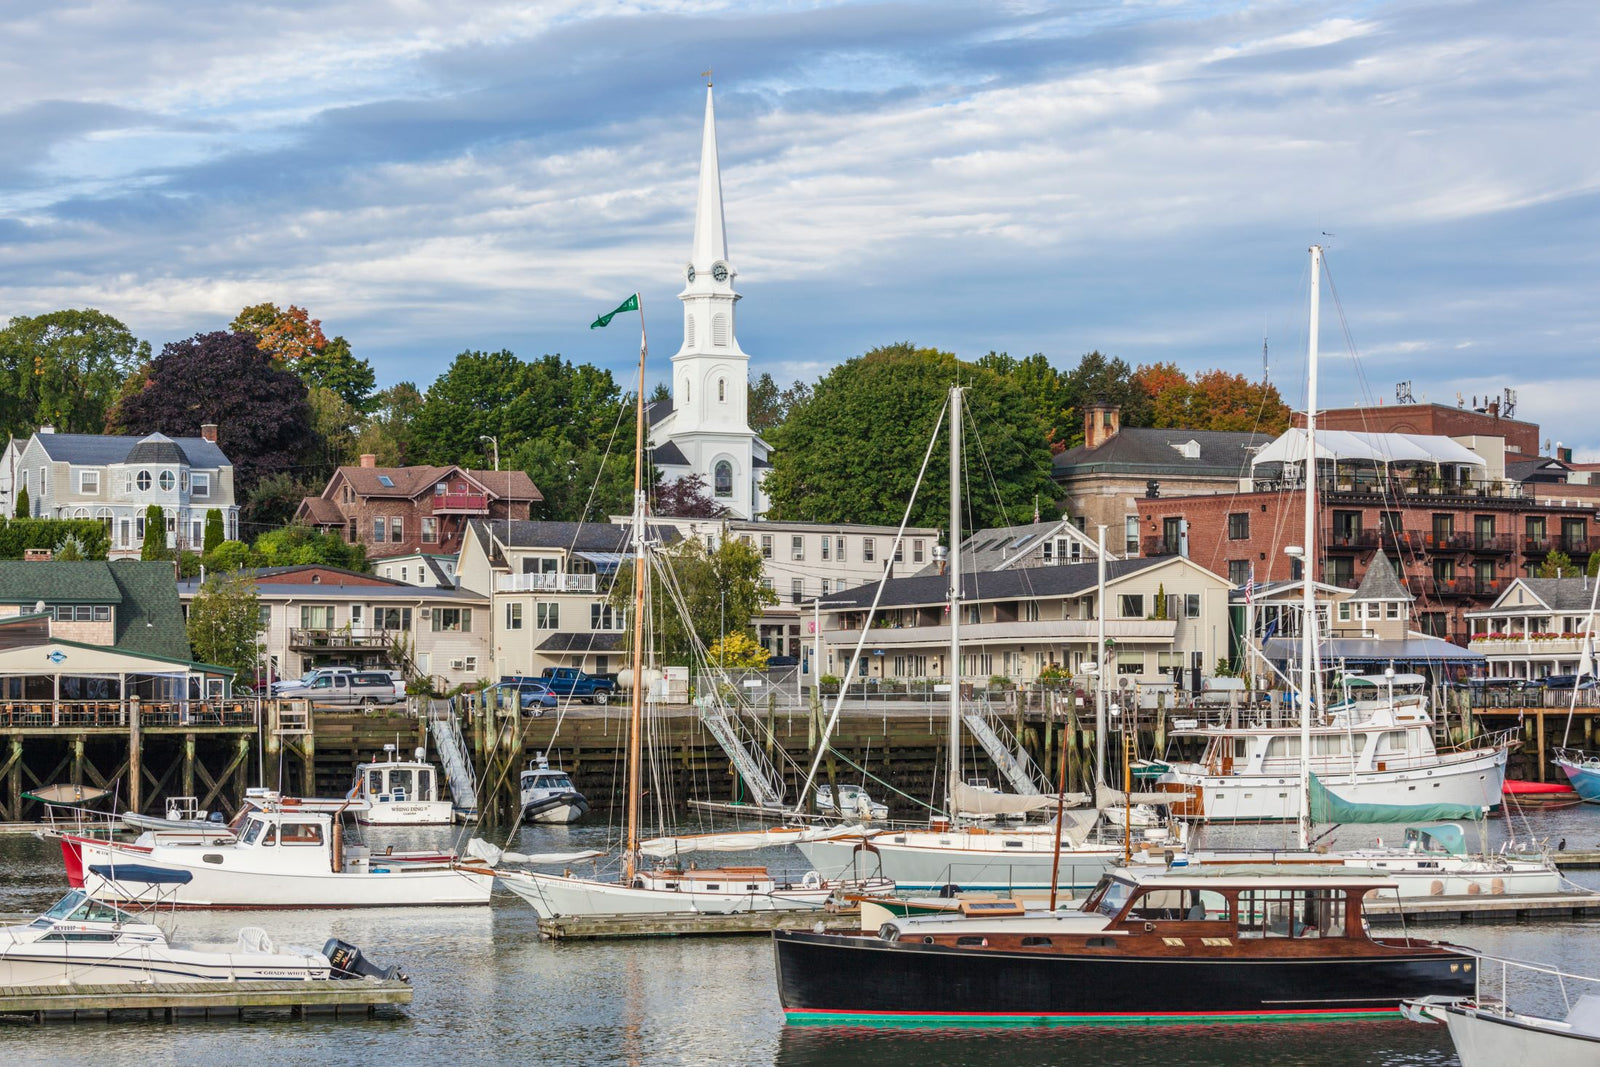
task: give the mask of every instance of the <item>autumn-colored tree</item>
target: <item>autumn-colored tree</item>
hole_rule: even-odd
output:
[[[321,328],[320,320],[311,318],[306,310],[292,304],[284,310],[270,302],[245,307],[228,327],[231,331],[248,333],[255,337],[259,348],[282,366],[290,368],[300,360],[325,348],[329,343]]]
[[[1251,381],[1243,376],[1218,369],[1202,372],[1192,379],[1171,362],[1139,366],[1132,378],[1148,398],[1152,425],[1159,428],[1230,431],[1253,431],[1271,435],[1279,434],[1288,426],[1290,412],[1273,386]]]

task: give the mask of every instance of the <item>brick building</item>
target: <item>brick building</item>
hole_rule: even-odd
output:
[[[1486,608],[1516,578],[1532,574],[1551,552],[1560,550],[1582,567],[1596,544],[1594,505],[1531,497],[1515,481],[1473,477],[1428,463],[1393,463],[1372,467],[1330,461],[1319,465],[1318,579],[1338,587],[1356,588],[1378,552],[1385,553],[1410,594],[1416,598],[1413,614],[1420,631],[1466,644],[1465,612]],[[1279,471],[1245,482],[1248,492],[1140,500],[1141,555],[1152,556],[1186,551],[1194,561],[1241,586],[1252,574],[1258,583],[1300,578],[1300,563],[1285,555],[1285,547],[1304,544],[1304,496],[1292,472]]]
[[[1481,410],[1432,403],[1390,404],[1325,410],[1318,414],[1318,429],[1379,433],[1399,433],[1449,437],[1454,439],[1499,437],[1504,439],[1505,450],[1531,458],[1540,454],[1540,425],[1501,416],[1497,400]],[[1305,425],[1303,412],[1294,412],[1291,423],[1299,428]]]
[[[341,535],[347,542],[365,544],[369,560],[423,553],[434,556],[458,554],[469,519],[527,520],[533,503],[544,499],[525,472],[470,470],[456,466],[377,467],[373,454],[363,454],[359,467],[339,466],[320,496],[304,498],[296,513],[296,520]]]

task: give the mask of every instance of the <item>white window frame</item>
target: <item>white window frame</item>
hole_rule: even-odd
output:
[[[100,491],[100,471],[86,469],[78,471],[79,479],[78,491],[80,495],[98,495]]]
[[[190,472],[190,494],[192,498],[210,498],[210,474],[205,472]]]

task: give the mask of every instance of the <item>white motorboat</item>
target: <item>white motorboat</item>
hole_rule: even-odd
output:
[[[1500,803],[1510,745],[1502,739],[1459,751],[1438,751],[1433,740],[1434,726],[1420,676],[1400,675],[1393,679],[1351,678],[1352,698],[1331,706],[1310,725],[1310,769],[1355,803],[1392,805],[1453,804],[1495,807]],[[1296,710],[1292,717],[1237,727],[1215,727],[1173,732],[1174,739],[1186,735],[1205,739],[1205,750],[1197,762],[1173,762],[1157,782],[1159,787],[1193,794],[1189,799],[1173,801],[1174,816],[1218,822],[1272,822],[1298,819],[1301,731]]]
[[[529,761],[527,768],[522,771],[519,780],[523,816],[526,821],[550,824],[569,824],[577,821],[591,809],[585,796],[576,789],[569,774],[560,768],[550,768],[547,756],[540,755]]]
[[[815,803],[817,811],[822,814],[882,822],[888,818],[888,805],[874,800],[864,787],[855,785],[840,785],[838,791],[838,798],[836,802],[833,790],[828,784],[822,784],[815,789]]]
[[[384,759],[356,765],[355,784],[348,796],[365,802],[355,817],[362,823],[374,825],[448,825],[454,821],[452,802],[442,799],[437,771],[425,758],[425,750],[417,748],[414,760],[396,759],[396,746],[385,744]]]
[[[660,867],[636,872],[629,886],[603,880],[500,868],[497,872],[503,886],[528,903],[542,919],[578,915],[714,914],[799,910],[821,910],[845,885],[809,870],[799,882],[777,882],[765,866],[703,868]],[[893,885],[884,879],[847,883],[850,890],[877,894],[894,890]]]
[[[123,881],[97,873],[97,868],[113,869],[132,865],[191,876],[172,893],[171,906],[197,908],[278,908],[488,904],[494,872],[479,860],[459,861],[451,854],[371,854],[366,846],[346,840],[345,813],[330,813],[283,800],[247,812],[234,841],[220,843],[197,840],[186,834],[173,841],[162,832],[152,832],[129,844],[66,833],[58,833],[70,884],[103,901],[138,901]]]
[[[110,984],[264,980],[315,981],[357,977],[369,973],[385,977],[397,977],[396,970],[380,971],[361,961],[359,951],[333,938],[319,951],[294,945],[275,946],[265,930],[253,927],[242,928],[234,945],[203,948],[174,947],[152,913],[134,915],[76,888],[29,923],[0,926],[0,985]],[[184,874],[125,865],[116,872],[121,879],[175,887],[188,881]]]
[[[123,812],[120,816],[122,822],[130,828],[142,830],[198,830],[213,831],[227,829],[227,819],[221,811],[211,812],[200,808],[199,799],[193,796],[168,797],[165,806],[165,817],[149,816],[131,812]]]
[[[1600,1061],[1600,979],[1565,973],[1557,969],[1480,956],[1477,968],[1477,991],[1473,997],[1424,997],[1403,1002],[1401,1012],[1414,1022],[1446,1025],[1462,1067],[1501,1067],[1506,1064],[1531,1063],[1544,1067],[1591,1067]],[[1559,1018],[1513,1010],[1507,1000],[1508,986],[1507,971],[1518,971],[1516,988],[1544,987],[1561,1006],[1562,1014]]]

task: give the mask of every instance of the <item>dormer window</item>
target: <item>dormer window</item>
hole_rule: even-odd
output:
[[[149,490],[152,484],[152,478],[150,472],[146,470],[141,470],[136,474],[135,483],[140,492]]]
[[[1198,442],[1192,439],[1181,444],[1170,444],[1177,451],[1186,459],[1196,459],[1200,458],[1200,446]]]
[[[210,478],[209,473],[196,472],[191,474],[191,497],[201,499],[210,498]]]

